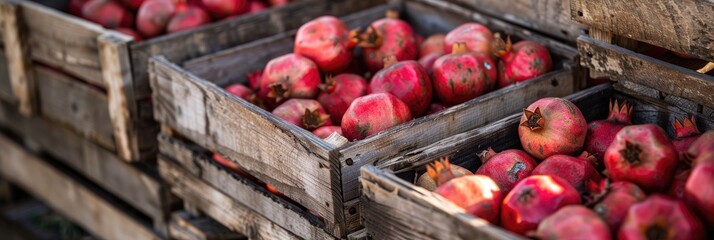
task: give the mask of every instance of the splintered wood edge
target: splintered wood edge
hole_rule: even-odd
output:
[[[35,84],[31,68],[31,61],[27,42],[23,41],[24,31],[21,21],[21,16],[20,5],[10,2],[0,2],[0,21],[2,21],[4,31],[3,36],[3,40],[8,67],[9,77],[11,82],[13,95],[17,98],[19,111],[24,115],[30,116],[36,114],[38,110],[37,108]]]

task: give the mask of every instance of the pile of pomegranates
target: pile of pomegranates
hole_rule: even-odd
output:
[[[714,188],[709,185],[714,182],[714,130],[701,134],[696,125],[694,117],[675,120],[673,126],[674,137],[670,138],[662,127],[654,124],[632,124],[633,106],[625,102],[610,102],[610,113],[607,119],[587,122],[580,110],[572,103],[562,98],[543,98],[525,108],[518,126],[519,139],[523,150],[510,148],[499,153],[490,148],[479,155],[483,162],[473,175],[469,170],[442,160],[427,167],[427,172],[420,177],[417,184],[442,196],[467,212],[520,235],[543,239],[706,239],[707,229],[714,229]]]
[[[67,11],[76,16],[81,17],[111,29],[130,35],[137,41],[154,37],[167,33],[179,32],[197,27],[211,22],[244,14],[260,12],[271,6],[277,6],[287,4],[289,0],[271,0],[267,1],[261,0],[70,0]]]
[[[375,21],[365,27],[351,30],[338,18],[331,16],[323,16],[302,25],[296,33],[293,52],[275,58],[268,62],[263,69],[250,74],[244,84],[238,83],[227,87],[228,91],[238,97],[269,111],[290,123],[310,131],[323,139],[334,133],[341,135],[350,140],[360,140],[416,118],[437,112],[514,83],[528,80],[552,70],[551,58],[544,46],[532,41],[521,41],[512,46],[510,40],[505,42],[483,25],[475,23],[466,23],[445,34],[434,34],[425,39],[414,31],[406,21],[399,19],[397,11],[389,11],[384,18]]]

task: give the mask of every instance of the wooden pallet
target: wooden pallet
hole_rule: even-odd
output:
[[[90,183],[48,159],[35,154],[7,136],[0,135],[0,150],[3,154],[0,158],[0,175],[20,187],[47,204],[56,211],[67,217],[94,235],[107,239],[160,239],[159,235],[153,232],[148,222],[137,217],[123,204]]]
[[[472,238],[515,239],[520,238],[481,219],[467,214],[460,208],[434,193],[413,184],[416,176],[424,171],[425,165],[443,157],[450,157],[452,163],[476,170],[480,164],[477,153],[491,147],[498,151],[514,148],[521,148],[518,138],[518,126],[522,114],[515,114],[496,122],[437,142],[429,146],[416,149],[402,156],[383,161],[375,166],[366,166],[361,169],[364,217],[367,234],[376,239],[453,239]],[[675,117],[679,119],[688,115],[696,116],[698,127],[705,130],[714,128],[714,118],[703,116],[689,109],[676,107],[658,99],[634,92],[617,84],[614,88],[608,83],[579,92],[568,97],[572,101],[580,108],[587,120],[604,119],[608,112],[608,101],[612,97],[634,103],[633,124],[655,123],[666,128],[672,137],[673,133],[669,128]]]
[[[339,0],[335,1],[315,0],[304,0],[256,14],[239,17],[206,25],[197,29],[136,42],[126,35],[109,30],[90,22],[30,1],[20,0],[0,1],[0,24],[3,30],[4,53],[10,74],[10,88],[3,88],[0,93],[10,93],[20,112],[26,115],[42,115],[69,126],[117,153],[123,159],[130,161],[150,160],[155,158],[158,126],[153,120],[150,89],[147,70],[148,58],[160,54],[173,61],[179,62],[293,29],[305,22],[323,14],[343,15],[381,3],[386,0]],[[73,94],[78,93],[81,98],[74,99],[65,97],[67,92],[47,88],[46,82],[54,82]],[[50,71],[44,66],[50,66],[58,71]],[[0,85],[9,83],[0,78]]]
[[[275,187],[279,191],[324,219],[319,225],[332,236],[341,237],[361,228],[357,200],[359,195],[358,170],[360,166],[422,146],[437,140],[501,118],[519,110],[529,102],[545,96],[564,96],[574,91],[574,71],[571,60],[576,57],[573,48],[523,29],[454,5],[433,5],[434,1],[401,1],[342,18],[349,27],[364,26],[382,17],[386,9],[400,9],[407,20],[412,23],[416,31],[426,35],[445,31],[471,20],[484,23],[495,30],[508,33],[518,39],[527,38],[547,45],[556,60],[556,70],[533,80],[493,92],[440,113],[415,120],[366,139],[337,146],[318,138],[306,131],[290,124],[259,108],[233,96],[220,87],[235,82],[245,81],[244,77],[247,72],[262,69],[264,64],[271,59],[292,51],[295,32],[286,33],[207,56],[187,61],[182,67],[162,57],[153,58],[150,64],[152,86],[154,90],[155,116],[172,133],[186,137],[191,144],[224,155],[257,178]],[[312,238],[315,231],[294,228],[313,225],[306,219],[295,216],[305,224],[285,222],[283,216],[267,217],[274,222],[284,222],[284,227],[301,237]],[[206,172],[199,176],[216,188],[226,191],[240,185],[229,178],[218,180]],[[266,217],[274,210],[257,208],[258,203],[243,202]],[[207,161],[189,160],[183,167],[191,171],[196,167],[191,162],[211,164]],[[171,148],[160,146],[160,152],[169,156],[176,155]],[[221,177],[231,176],[219,171]]]

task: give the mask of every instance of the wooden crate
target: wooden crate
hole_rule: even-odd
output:
[[[386,0],[340,0],[336,1],[314,0],[303,0],[259,13],[214,23],[192,30],[135,42],[128,36],[87,21],[30,1],[0,1],[0,20],[3,30],[3,42],[9,70],[12,97],[20,112],[26,115],[43,115],[72,128],[115,152],[128,162],[155,158],[158,126],[153,120],[147,69],[148,58],[154,55],[161,54],[173,61],[179,62],[296,28],[305,22],[323,14],[343,15],[381,3]],[[47,87],[47,81],[61,81],[62,88],[82,97],[74,99],[66,97],[68,93]],[[50,71],[44,66],[48,66],[61,71]]]
[[[508,1],[494,0],[451,0],[448,2],[453,2],[501,19],[511,22],[565,41],[570,43],[574,43],[579,35],[586,34],[587,28],[583,25],[576,22],[571,19],[571,13],[570,0],[512,0]]]
[[[171,239],[182,240],[247,240],[246,237],[238,233],[232,231],[209,217],[196,217],[185,211],[181,211],[172,214],[169,231]]]
[[[94,239],[85,231],[75,224],[55,212],[45,204],[35,199],[14,202],[11,204],[0,207],[0,232],[3,232],[3,239],[44,239],[48,240],[53,239]]]
[[[47,158],[34,154],[6,135],[0,135],[0,152],[4,153],[0,157],[0,176],[17,185],[45,203],[56,211],[70,219],[92,234],[105,239],[160,239],[159,235],[153,232],[148,221],[141,218],[123,204],[100,189]]]
[[[417,176],[424,171],[425,165],[443,157],[450,157],[452,163],[476,170],[480,164],[478,153],[492,146],[497,151],[514,148],[522,149],[518,137],[518,125],[522,114],[515,114],[496,122],[461,134],[455,135],[422,148],[416,149],[404,155],[381,162],[375,166],[365,166],[361,170],[362,195],[366,232],[375,239],[450,239],[473,238],[514,239],[521,238],[490,224],[484,220],[467,214],[460,208],[434,193],[413,184]],[[675,117],[679,119],[688,115],[696,116],[699,129],[714,129],[714,118],[701,115],[694,111],[669,104],[660,99],[650,97],[620,85],[603,84],[566,97],[577,105],[588,121],[606,118],[608,111],[608,102],[612,97],[635,104],[632,119],[634,124],[655,123],[665,128],[671,137],[674,133],[670,126],[674,121]]]
[[[100,187],[138,210],[152,219],[154,228],[158,233],[166,234],[167,222],[171,206],[175,199],[171,198],[168,191],[159,176],[156,167],[143,163],[127,163],[110,151],[70,130],[58,125],[43,118],[23,116],[7,103],[0,102],[0,129],[9,132],[22,140],[24,144],[35,152],[51,156],[63,165],[70,168]]]
[[[416,31],[423,34],[448,31],[462,23],[471,20],[483,23],[497,31],[505,32],[519,39],[527,38],[545,44],[556,59],[555,70],[536,79],[490,93],[437,114],[417,119],[366,139],[345,144],[333,144],[318,138],[309,132],[292,125],[261,109],[233,96],[220,87],[236,82],[245,81],[244,77],[247,72],[261,69],[270,59],[292,51],[295,31],[278,35],[211,55],[187,61],[181,67],[162,57],[153,58],[150,64],[151,80],[154,91],[155,116],[167,129],[167,138],[173,133],[188,138],[183,144],[175,144],[173,140],[160,143],[160,152],[178,163],[190,173],[202,173],[195,176],[225,192],[236,191],[235,198],[268,218],[301,237],[310,238],[317,236],[312,228],[300,228],[315,225],[302,214],[293,214],[297,220],[306,224],[299,224],[289,221],[282,215],[275,216],[272,208],[264,208],[252,198],[242,199],[247,194],[237,190],[246,186],[234,180],[227,171],[204,172],[210,164],[210,158],[204,156],[194,160],[184,159],[187,155],[177,155],[176,145],[185,145],[180,148],[200,148],[220,153],[260,180],[274,186],[282,193],[324,219],[317,226],[333,236],[343,237],[361,227],[357,199],[359,195],[358,167],[426,145],[434,141],[499,119],[519,110],[529,102],[545,96],[564,96],[574,91],[573,48],[502,21],[484,16],[456,5],[441,5],[439,1],[420,0],[396,2],[343,18],[349,27],[364,26],[382,17],[386,9],[400,9],[407,20],[413,24]],[[166,177],[170,161],[160,161],[161,176]],[[202,198],[211,198],[208,194],[184,193],[197,195]],[[255,198],[270,199],[255,191]],[[172,192],[180,196],[177,187],[171,185]],[[219,217],[212,216],[227,226]],[[204,199],[206,204],[216,204]],[[293,210],[282,206],[285,211]]]

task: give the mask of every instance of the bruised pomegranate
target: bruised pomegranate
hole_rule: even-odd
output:
[[[687,152],[687,159],[693,159],[692,165],[696,165],[700,162],[707,162],[714,163],[714,161],[707,161],[714,159],[710,157],[706,157],[706,155],[714,156],[714,130],[709,130],[703,134],[696,140],[692,143]],[[697,159],[702,160],[697,162]]]
[[[209,23],[211,20],[208,14],[202,9],[198,7],[192,6],[187,6],[185,10],[179,11],[172,17],[167,26],[167,32],[171,33],[183,31],[195,28],[205,24]]]
[[[317,99],[327,111],[330,115],[334,124],[340,124],[344,114],[354,99],[366,95],[367,91],[367,83],[363,78],[358,75],[352,74],[341,74],[334,77],[328,77],[325,84],[319,85],[321,92]]]
[[[417,46],[414,32],[410,25],[398,18],[398,13],[394,11],[387,11],[387,17],[373,22],[367,30],[362,33],[353,36],[358,39],[359,46],[363,47],[363,56],[365,64],[370,71],[374,73],[382,69],[385,65],[383,59],[390,56],[395,56],[398,61],[413,60],[417,60]]]
[[[86,3],[85,3],[82,9],[82,16],[86,19],[99,24],[107,28],[112,28],[112,29],[121,27],[126,28],[132,28],[134,24],[134,18],[133,14],[122,7],[122,5],[117,2],[110,0],[92,0]]]
[[[280,103],[289,98],[314,98],[317,94],[318,90],[318,86],[321,82],[320,75],[316,64],[309,59],[300,55],[294,54],[286,54],[268,62],[262,74],[262,78],[260,84],[259,97],[269,100],[268,105],[272,106],[276,103]]]
[[[442,103],[434,102],[430,105],[430,108],[426,115],[428,115],[440,112],[450,107],[449,105],[446,105]]]
[[[501,210],[501,226],[510,231],[523,235],[536,229],[541,221],[558,210],[562,207],[573,204],[580,204],[581,200],[577,190],[572,187],[568,182],[558,176],[536,175],[531,175],[518,183],[504,198]]]
[[[679,200],[683,200],[684,198],[685,186],[686,182],[689,177],[691,170],[687,168],[678,168],[667,192],[667,195],[675,199]]]
[[[385,61],[385,68],[376,73],[372,78],[369,84],[368,93],[390,93],[397,97],[409,106],[410,111],[414,117],[419,117],[425,114],[429,109],[432,98],[432,83],[424,68],[415,61],[407,61],[397,62],[396,57],[390,55]]]
[[[494,51],[496,56],[500,58],[498,63],[499,81],[499,87],[505,87],[515,83],[529,80],[544,74],[552,70],[552,61],[548,50],[542,45],[536,42],[526,40],[520,41],[514,45],[511,45],[510,37],[505,43],[497,33],[494,43]]]
[[[533,175],[548,175],[561,177],[582,193],[587,192],[587,184],[591,182],[600,182],[602,178],[595,168],[594,166],[596,159],[587,152],[583,152],[579,157],[574,157],[566,155],[558,154],[549,157],[542,161],[531,173]]]
[[[629,181],[636,184],[645,190],[651,192],[662,192],[668,187],[674,173],[677,162],[677,155],[676,150],[667,137],[663,129],[656,125],[652,124],[626,126],[618,132],[615,139],[606,151],[604,159],[605,165],[611,179],[615,181]]]
[[[469,51],[476,52],[491,56],[492,52],[491,49],[494,38],[493,39],[493,34],[486,26],[476,23],[465,23],[454,29],[446,35],[444,40],[443,51],[447,54],[452,52],[452,47],[455,43],[462,42],[466,44]]]
[[[213,17],[217,19],[221,19],[241,14],[247,12],[249,7],[248,0],[202,0],[202,4],[205,10],[209,12]]]
[[[433,72],[434,91],[441,101],[445,103],[454,105],[462,103],[477,97],[491,91],[495,88],[497,79],[497,73],[493,61],[486,55],[475,52],[469,52],[465,43],[459,42],[454,44],[452,53],[441,57],[434,63]]]
[[[684,196],[686,203],[698,212],[702,219],[706,221],[709,227],[714,227],[714,189],[711,185],[714,181],[714,164],[708,163],[695,165],[685,185]],[[714,156],[709,155],[713,158]]]
[[[532,157],[522,150],[512,149],[505,150],[499,153],[496,152],[490,148],[488,150],[480,153],[482,164],[475,173],[491,177],[499,186],[503,192],[507,193],[521,180],[531,175],[532,170],[536,167],[537,163]]]
[[[614,139],[616,134],[623,128],[628,125],[631,125],[631,119],[633,107],[625,102],[620,105],[617,100],[612,101],[611,99],[609,106],[609,114],[608,119],[593,121],[588,124],[588,130],[585,142],[585,151],[594,154],[598,160],[596,167],[600,170],[604,170],[604,165],[602,162],[605,152]]]
[[[444,49],[444,42],[446,35],[444,34],[434,34],[429,37],[419,44],[419,59],[423,58],[428,55],[436,53],[443,55]]]
[[[547,240],[574,239],[579,239],[585,237],[591,240],[607,240],[611,239],[611,233],[609,228],[598,215],[589,209],[583,206],[571,205],[562,208],[553,214],[544,219],[538,226],[537,231],[535,235],[538,239]]]
[[[294,52],[313,60],[320,70],[324,73],[335,73],[342,72],[349,65],[353,55],[353,48],[355,44],[348,36],[349,31],[346,25],[338,18],[331,16],[323,16],[306,23],[301,26],[296,34],[294,48]]]
[[[645,200],[632,206],[629,210],[627,215],[617,235],[618,239],[626,240],[631,239],[705,239],[705,231],[701,223],[682,202],[670,199],[662,195],[656,194],[649,197]]]
[[[169,22],[176,10],[175,6],[171,0],[147,0],[140,7],[137,14],[137,29],[140,34],[146,38],[154,37],[164,33]]]
[[[412,116],[408,106],[398,98],[391,94],[387,93],[376,93],[360,97],[354,100],[343,116],[341,123],[342,130],[345,137],[350,140],[359,140],[375,134],[392,127],[411,120]]]
[[[690,119],[685,117],[681,122],[676,118],[672,126],[674,130],[675,136],[672,142],[676,149],[678,154],[678,159],[682,161],[687,161],[686,153],[691,144],[701,135],[696,125],[695,118],[693,115]]]
[[[473,173],[467,169],[457,165],[450,165],[448,157],[444,157],[438,161],[436,161],[426,167],[426,172],[419,177],[417,181],[417,185],[426,189],[430,191],[434,191],[438,186],[442,185],[452,179],[467,175],[471,175]]]
[[[272,113],[286,121],[307,130],[313,130],[323,126],[330,126],[332,123],[329,116],[324,109],[319,103],[318,101],[309,99],[291,99],[275,108]]]
[[[323,126],[319,128],[318,128],[312,132],[315,135],[320,138],[324,139],[335,133],[342,135],[342,130],[340,126]]]
[[[585,119],[580,111],[574,104],[567,100],[559,98],[542,98],[533,103],[525,109],[520,121],[520,125],[518,130],[521,143],[525,151],[537,159],[541,160],[556,154],[561,154],[570,155],[581,151],[585,140],[587,129],[587,124]]]
[[[484,219],[493,224],[497,224],[499,220],[499,210],[501,202],[503,198],[503,194],[496,183],[489,176],[479,175],[468,175],[455,178],[438,187],[434,192],[440,195],[460,207],[464,208],[466,212],[473,215]]]
[[[612,183],[608,180],[604,180],[599,183],[601,184],[591,183],[598,186],[596,189],[591,189],[592,194],[597,195],[592,208],[607,224],[613,232],[617,232],[617,231],[624,220],[630,207],[635,204],[642,201],[647,197],[644,191],[634,184],[626,181],[620,181]]]

